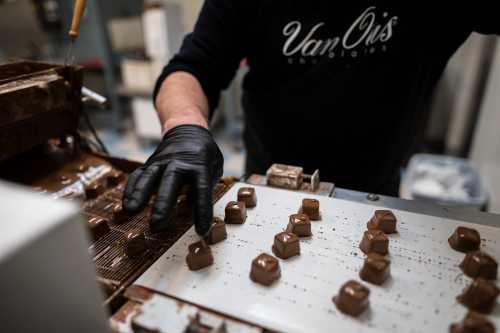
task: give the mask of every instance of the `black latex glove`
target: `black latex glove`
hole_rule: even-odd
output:
[[[194,220],[197,233],[203,236],[209,231],[212,221],[213,215],[212,192],[215,185],[223,174],[223,156],[209,131],[201,126],[191,125],[182,125],[169,130],[154,153],[142,167],[133,172],[130,176],[124,193],[123,202],[124,209],[130,213],[137,213],[145,207],[154,191],[158,188],[157,196],[152,213],[151,228],[153,232],[163,230],[168,222],[167,217],[176,204],[179,191],[183,185],[189,185],[188,198],[194,209]]]

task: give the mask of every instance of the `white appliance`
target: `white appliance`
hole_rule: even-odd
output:
[[[105,311],[101,304],[102,296],[96,282],[95,271],[88,252],[88,235],[76,205],[65,201],[52,199],[15,186],[0,182],[0,210],[1,216],[0,235],[0,319],[2,332],[109,332]]]

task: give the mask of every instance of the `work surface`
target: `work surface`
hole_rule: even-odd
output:
[[[393,210],[398,219],[398,234],[389,235],[392,277],[381,287],[361,282],[370,288],[371,309],[355,320],[339,312],[331,300],[342,284],[351,279],[360,280],[358,276],[364,257],[358,246],[367,223],[376,208],[358,203],[257,186],[258,206],[249,210],[245,225],[228,225],[228,240],[211,247],[216,261],[213,266],[197,272],[189,271],[185,261],[188,245],[197,240],[194,230],[189,231],[152,266],[135,284],[278,331],[291,332],[419,332],[447,332],[449,324],[462,318],[466,311],[454,298],[472,281],[463,275],[458,266],[465,255],[450,249],[447,240],[457,226],[469,226],[477,229],[481,233],[483,250],[500,260],[500,229],[401,211]],[[286,227],[289,215],[296,213],[304,197],[319,199],[321,205],[322,221],[312,223],[313,237],[301,240],[301,256],[281,261],[282,278],[270,287],[259,286],[249,279],[251,260],[263,252],[271,253],[274,235]],[[214,207],[214,215],[223,218],[225,205],[236,198],[236,192],[245,184],[236,184]],[[500,310],[498,305],[490,319],[500,328]]]

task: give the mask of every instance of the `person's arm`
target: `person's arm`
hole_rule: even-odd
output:
[[[217,106],[221,90],[227,87],[232,79],[244,54],[250,26],[250,18],[255,17],[255,7],[258,0],[247,1],[235,0],[206,0],[193,33],[186,37],[180,51],[164,69],[155,87],[154,96],[155,105],[163,126],[163,140],[145,165],[131,174],[124,192],[123,204],[126,211],[133,214],[138,212],[145,207],[154,191],[158,189],[152,212],[151,227],[152,231],[160,231],[166,227],[177,200],[178,193],[183,185],[189,185],[188,199],[193,208],[195,228],[199,235],[205,235],[209,230],[213,219],[212,190],[223,173],[223,157],[207,127],[210,115]]]
[[[168,131],[177,126],[187,124],[198,125],[208,129],[209,108],[208,101],[198,80],[189,73],[180,71],[174,73],[166,78],[163,82],[157,96],[155,105],[162,125],[163,134],[167,133]]]

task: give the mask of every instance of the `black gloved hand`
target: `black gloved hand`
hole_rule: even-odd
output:
[[[201,126],[193,125],[180,125],[167,132],[162,141],[154,153],[142,167],[133,172],[130,176],[124,193],[123,202],[124,209],[130,213],[136,213],[144,208],[158,185],[158,194],[153,208],[151,226],[152,231],[158,231],[164,228],[169,214],[176,204],[179,191],[183,185],[190,185],[189,199],[194,208],[194,220],[197,233],[203,236],[209,231],[212,221],[213,215],[212,192],[215,185],[223,174],[223,156],[209,131]]]

